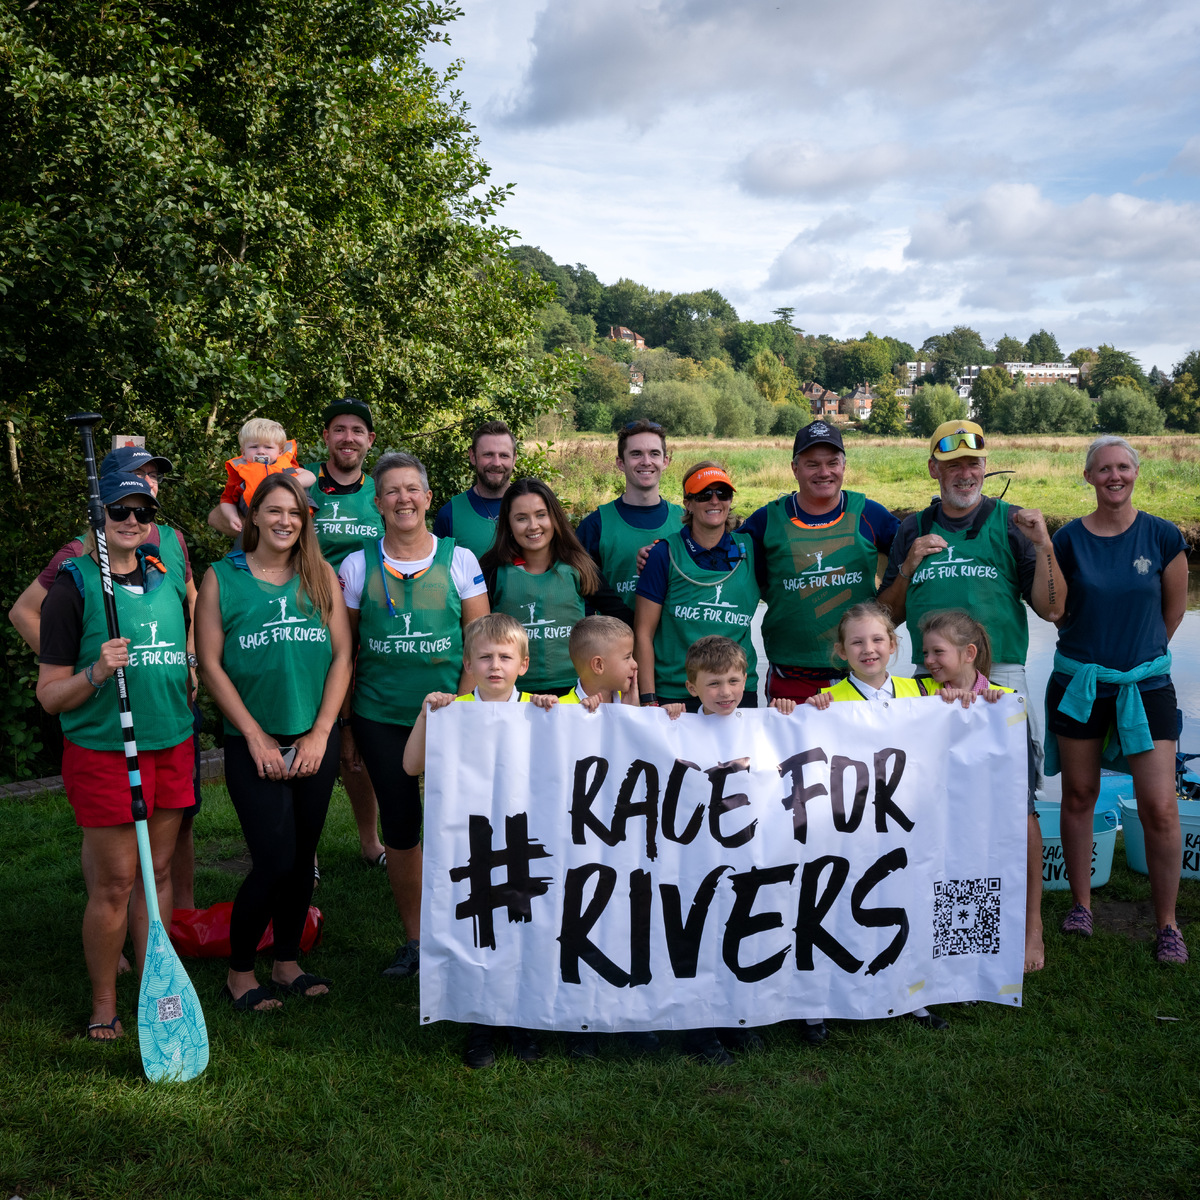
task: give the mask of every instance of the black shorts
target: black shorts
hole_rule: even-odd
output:
[[[1058,736],[1082,740],[1103,739],[1116,724],[1117,696],[1096,698],[1088,721],[1079,722],[1059,712],[1058,708],[1066,689],[1052,676],[1047,693],[1047,727]],[[1176,741],[1178,731],[1177,700],[1173,684],[1169,681],[1165,686],[1140,693],[1151,737],[1154,741]]]

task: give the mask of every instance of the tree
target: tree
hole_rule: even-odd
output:
[[[1033,388],[1017,387],[1000,395],[992,407],[992,428],[999,432],[1011,434],[1036,434],[1078,432],[1091,432],[1095,423],[1095,404],[1085,393],[1067,384],[1060,382]]]
[[[997,341],[994,353],[997,363],[1027,361],[1026,356],[1027,352],[1025,344],[1016,339],[1006,334]]]
[[[1162,431],[1165,421],[1163,412],[1154,401],[1138,388],[1121,387],[1105,391],[1096,403],[1097,424],[1102,431],[1117,434],[1156,434]]]
[[[1177,374],[1160,396],[1159,403],[1169,427],[1192,433],[1200,433],[1200,387],[1196,382],[1196,378],[1188,371]]]
[[[47,4],[2,10],[4,94],[0,124],[8,165],[0,176],[0,271],[8,290],[0,314],[0,370],[25,453],[63,458],[63,413],[92,406],[106,415],[103,431],[137,429],[184,467],[171,497],[183,507],[189,489],[207,489],[241,422],[252,411],[276,416],[302,444],[316,442],[323,404],[348,390],[373,404],[381,442],[408,443],[426,458],[440,496],[465,483],[465,439],[483,416],[504,417],[519,430],[569,382],[569,356],[528,357],[527,342],[550,292],[536,275],[524,275],[505,253],[512,232],[493,222],[508,190],[491,186],[452,79],[422,62],[422,52],[455,13],[452,7],[379,1],[347,6],[328,0],[283,0],[271,6],[83,0],[68,8]],[[52,483],[50,496],[75,501],[76,477],[70,473]]]
[[[1062,352],[1054,335],[1042,328],[1038,333],[1031,335],[1025,349],[1026,360],[1033,363],[1063,362]]]
[[[971,410],[975,421],[988,432],[995,428],[993,409],[997,402],[1004,393],[1013,389],[1016,381],[1001,365],[984,369],[976,378],[971,389]]]
[[[1118,350],[1111,345],[1103,344],[1099,347],[1096,360],[1090,369],[1087,378],[1087,384],[1092,396],[1098,396],[1107,389],[1110,383],[1118,377],[1126,377],[1138,388],[1144,390],[1148,383],[1139,362],[1131,353]],[[1129,386],[1123,379],[1117,386]]]
[[[552,258],[539,248],[521,244],[508,250],[508,256],[525,274],[536,273],[542,281],[554,287],[557,301],[565,310],[569,310],[576,297],[577,287],[567,270],[554,262]]]
[[[1077,349],[1070,354],[1067,359],[1071,364],[1077,367],[1081,367],[1095,363],[1098,357],[1096,351],[1089,347],[1083,347]]]
[[[735,366],[743,367],[752,362],[760,351],[771,349],[772,340],[769,326],[751,321],[744,321],[727,326],[725,333],[724,345]]]
[[[936,428],[945,421],[967,419],[968,405],[950,385],[933,385],[918,388],[909,404],[909,416],[913,433],[920,437],[930,437]]]
[[[628,369],[604,355],[588,354],[585,369],[576,390],[575,414],[575,427],[581,430],[608,431],[618,413],[629,397],[630,378]]]
[[[715,432],[716,416],[714,407],[715,391],[707,384],[670,380],[646,383],[641,395],[632,397],[627,411],[629,420],[644,418],[652,420],[662,425],[668,434],[678,436],[706,436]]]
[[[756,355],[747,372],[757,387],[770,402],[776,404],[792,401],[798,401],[800,397],[799,383],[792,371],[779,361],[777,357],[768,350],[762,350]]]
[[[865,427],[868,432],[877,436],[902,436],[906,431],[903,405],[894,393],[879,396],[873,401],[871,412]]]
[[[926,339],[922,347],[923,356],[928,356],[936,363],[935,374],[938,382],[945,383],[958,376],[963,368],[970,365],[989,365],[995,360],[992,352],[987,349],[980,334],[972,328],[959,325],[946,334],[936,335]]]
[[[842,362],[842,375],[845,385],[851,386],[863,382],[873,384],[890,376],[894,358],[888,342],[868,332],[863,339],[846,343],[843,351]]]
[[[1193,379],[1200,380],[1200,350],[1192,350],[1183,360],[1175,365],[1173,372],[1174,378],[1186,373],[1192,375]]]

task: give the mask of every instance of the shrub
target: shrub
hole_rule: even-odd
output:
[[[1096,403],[1097,424],[1102,431],[1117,434],[1154,434],[1162,432],[1165,424],[1165,416],[1159,405],[1137,387],[1119,387],[1104,392]]]
[[[669,434],[677,436],[707,436],[713,433],[716,425],[715,390],[707,383],[687,383],[675,380],[647,382],[641,396],[631,396],[620,419],[624,421],[644,418],[659,422]]]
[[[812,422],[811,408],[803,407],[789,403],[785,404],[773,406],[775,418],[771,432],[778,435],[794,437],[798,430]]]
[[[909,417],[914,435],[928,438],[937,427],[945,421],[966,419],[968,414],[967,402],[949,385],[941,384],[918,388],[909,405]]]

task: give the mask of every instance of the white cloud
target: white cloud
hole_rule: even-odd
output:
[[[763,145],[747,155],[735,172],[740,186],[752,195],[824,198],[870,191],[898,176],[914,174],[932,164],[928,153],[918,155],[900,143],[881,143],[844,153],[832,153],[811,142]]]
[[[1194,175],[1200,175],[1200,135],[1193,135],[1184,145],[1180,151],[1172,160],[1169,167],[1170,172]]]

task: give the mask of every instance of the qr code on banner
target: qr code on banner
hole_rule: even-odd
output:
[[[168,1022],[182,1018],[183,1013],[180,995],[164,996],[157,1000],[157,1013],[159,1022]]]
[[[999,954],[1000,944],[999,930],[1001,882],[999,878],[978,878],[935,882],[933,957],[938,958],[946,955]]]

